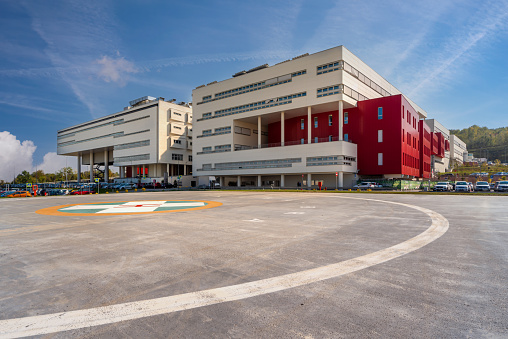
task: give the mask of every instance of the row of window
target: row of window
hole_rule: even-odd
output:
[[[377,92],[383,96],[390,96],[390,93],[352,66],[346,62],[342,60],[338,61],[334,61],[323,65],[317,66],[317,75],[323,74],[331,72],[340,70],[344,70],[353,76],[357,78],[363,83]],[[325,96],[324,94],[320,96]]]
[[[283,168],[292,167],[292,163],[301,163],[302,159],[300,158],[290,158],[286,159],[281,159],[258,161],[235,162],[221,163],[216,163],[213,169],[211,164],[203,164],[202,169],[198,169],[198,171],[209,170],[228,170],[249,169],[272,168]]]
[[[118,150],[134,148],[146,146],[149,146],[150,144],[150,140],[145,140],[136,142],[122,144],[116,145],[114,146],[114,150]]]
[[[303,93],[299,93],[287,96],[264,100],[257,102],[235,107],[228,108],[221,110],[215,111],[213,116],[209,113],[204,114],[202,118],[197,121],[200,121],[215,118],[231,115],[238,114],[245,112],[277,106],[292,103],[291,99],[306,96],[306,92],[301,92]]]
[[[306,70],[302,70],[300,71],[278,77],[255,83],[247,85],[230,90],[218,93],[215,94],[215,98],[213,100],[211,95],[204,96],[201,103],[200,101],[197,105],[209,102],[222,99],[233,96],[266,88],[272,87],[278,85],[287,83],[292,81],[292,78],[298,76],[306,74]]]
[[[114,163],[121,163],[137,161],[148,160],[150,159],[150,154],[139,154],[141,155],[136,155],[119,157],[115,157],[114,159]]]
[[[217,135],[230,134],[231,132],[231,126],[227,126],[225,127],[215,128],[215,132],[213,134],[211,129],[205,130],[202,131],[202,135],[198,136],[198,138],[213,136]]]

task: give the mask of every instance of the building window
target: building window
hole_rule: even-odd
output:
[[[331,136],[333,135],[329,135],[328,140],[330,142],[331,142],[333,137]]]
[[[402,117],[404,120],[405,114],[405,108],[403,104],[402,111]]]
[[[316,117],[314,117],[314,128],[318,128],[318,118]]]
[[[382,107],[378,107],[378,120],[381,120],[383,117],[383,109]]]
[[[206,130],[203,130],[203,135],[208,135],[212,134],[212,130],[210,129]]]
[[[192,161],[192,155],[189,155],[188,157],[188,161]]]
[[[181,140],[177,139],[173,140],[174,144],[181,144]]]
[[[348,134],[346,134],[348,133],[344,134],[344,139],[345,141],[349,141]]]
[[[348,112],[345,112],[344,115],[344,124],[348,124]]]
[[[332,126],[332,117],[331,113],[328,117],[328,125],[331,126]]]
[[[172,160],[183,161],[183,154],[174,154],[173,152],[172,156]]]
[[[383,130],[378,130],[378,140],[379,144],[381,142],[383,142]]]
[[[378,153],[378,165],[381,166],[383,165],[383,153]]]
[[[318,137],[315,137],[314,139],[314,143],[318,143]]]
[[[301,130],[304,130],[304,123],[305,123],[303,118],[302,120],[301,118]]]
[[[304,138],[301,138],[301,144],[304,144],[305,142]]]

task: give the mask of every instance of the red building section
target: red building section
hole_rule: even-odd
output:
[[[444,158],[445,154],[445,139],[441,132],[437,132],[439,133],[432,133],[432,135],[431,154],[436,156],[440,158]]]
[[[417,113],[403,95],[385,97],[362,101],[358,101],[357,107],[344,110],[344,140],[357,144],[357,162],[360,175],[379,176],[383,175],[394,176],[406,175],[413,177],[420,177],[424,175],[430,175],[430,153],[423,161],[429,168],[422,173],[420,132],[421,126]],[[338,111],[332,111],[312,115],[311,124],[311,130],[312,143],[338,140]],[[307,115],[285,120],[285,145],[308,143],[307,136]],[[280,145],[281,137],[280,133],[281,129],[280,122],[276,122],[268,125],[268,142],[275,146]],[[430,150],[431,144],[430,130],[427,125],[427,138],[425,144]]]
[[[431,174],[431,134],[430,127],[426,124],[424,120],[419,120],[420,150],[420,178],[430,178]]]

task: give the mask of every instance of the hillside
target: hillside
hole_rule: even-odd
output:
[[[474,125],[468,128],[460,130],[450,130],[451,133],[457,136],[466,143],[469,153],[473,153],[475,157],[486,157],[491,161],[498,159],[503,162],[507,162],[508,158],[508,127],[497,128],[495,129],[490,129],[486,127],[481,127]]]

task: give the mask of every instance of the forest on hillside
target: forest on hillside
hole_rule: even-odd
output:
[[[481,157],[486,158],[491,161],[498,159],[502,162],[506,163],[508,159],[508,127],[503,127],[494,129],[490,129],[486,127],[481,127],[474,125],[468,128],[460,130],[450,130],[450,133],[456,135],[465,142],[469,153],[473,153],[474,157],[479,158]]]

